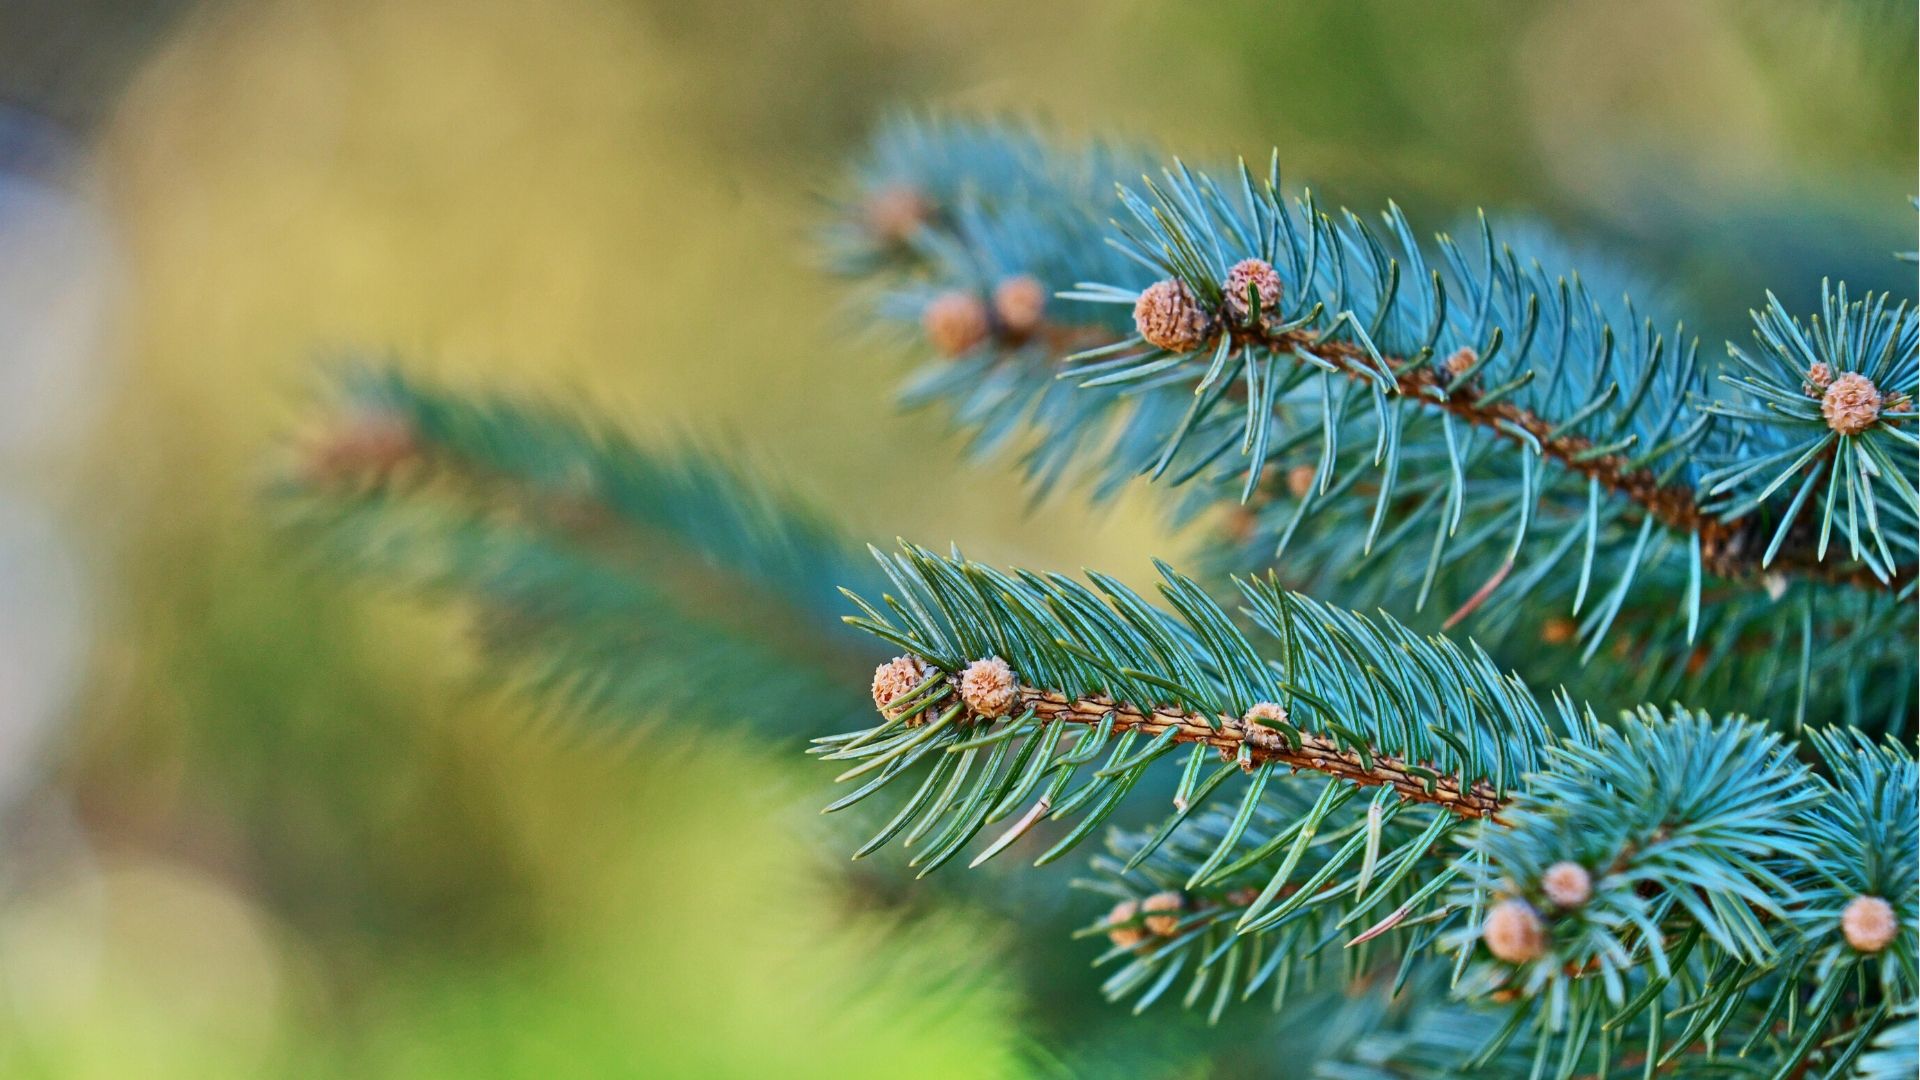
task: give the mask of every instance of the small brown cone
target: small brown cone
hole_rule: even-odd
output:
[[[1819,398],[1832,383],[1833,377],[1830,365],[1816,361],[1809,369],[1804,379],[1802,390],[1810,397]]]
[[[1292,467],[1285,476],[1289,493],[1296,499],[1304,499],[1311,491],[1318,472],[1314,465],[1300,464]]]
[[[957,357],[969,351],[988,338],[991,329],[986,306],[970,292],[955,290],[940,295],[928,304],[922,315],[923,328],[928,340],[937,352],[948,357]]]
[[[1575,862],[1561,861],[1550,866],[1543,874],[1541,880],[1542,892],[1552,903],[1562,908],[1574,908],[1583,905],[1592,895],[1592,879],[1586,868]]]
[[[895,718],[901,710],[894,707],[894,702],[925,682],[930,673],[923,661],[914,656],[900,656],[878,666],[872,680],[872,696],[876,707],[883,716],[889,719]]]
[[[1526,963],[1542,957],[1547,949],[1548,939],[1545,925],[1536,911],[1523,900],[1511,899],[1496,904],[1488,913],[1482,929],[1482,936],[1490,952],[1499,959],[1514,964]]]
[[[1179,924],[1179,912],[1185,907],[1185,900],[1181,893],[1174,891],[1164,891],[1148,897],[1141,903],[1141,911],[1148,913],[1142,921],[1149,932],[1162,937],[1173,936]]]
[[[1853,898],[1842,912],[1841,923],[1844,937],[1851,947],[1863,953],[1877,953],[1884,950],[1898,935],[1899,921],[1891,905],[1884,898],[1863,895]]]
[[[896,246],[903,244],[931,217],[931,204],[917,189],[902,183],[878,189],[869,196],[864,205],[865,224],[869,233],[884,244]]]
[[[337,426],[307,443],[300,467],[304,480],[315,485],[372,487],[386,483],[399,471],[419,458],[423,449],[414,428],[404,416],[393,412],[369,409],[349,415]]]
[[[1039,328],[1044,318],[1048,299],[1046,288],[1038,279],[1030,275],[1020,275],[1002,280],[995,288],[993,295],[994,314],[1003,329],[1012,336],[1022,338],[1029,336]]]
[[[963,671],[960,683],[961,697],[969,709],[979,717],[993,719],[1009,715],[1018,698],[1018,685],[1014,674],[1007,662],[996,656],[974,661]]]
[[[1283,293],[1283,284],[1277,271],[1266,261],[1256,258],[1250,258],[1241,261],[1231,268],[1223,284],[1226,304],[1236,323],[1246,324],[1252,312],[1248,299],[1250,291],[1258,298],[1262,328],[1274,325],[1280,322],[1280,305]]]
[[[1201,305],[1190,289],[1181,281],[1169,278],[1155,283],[1142,292],[1136,302],[1134,315],[1137,331],[1148,343],[1172,352],[1188,352],[1196,350],[1211,337],[1212,317]]]
[[[1262,701],[1256,703],[1247,710],[1242,719],[1250,727],[1259,724],[1274,726],[1286,725],[1289,721],[1287,710],[1279,703],[1268,701]]]
[[[1149,936],[1149,932],[1136,921],[1140,906],[1136,901],[1129,899],[1121,901],[1114,906],[1106,917],[1107,935],[1114,945],[1131,949],[1146,941]]]
[[[1457,379],[1465,375],[1480,360],[1474,348],[1463,346],[1447,357],[1442,364],[1450,379]]]
[[[1843,435],[1856,435],[1872,426],[1878,419],[1883,403],[1882,394],[1872,381],[1857,373],[1848,373],[1838,377],[1826,389],[1822,398],[1821,411],[1831,429]]]

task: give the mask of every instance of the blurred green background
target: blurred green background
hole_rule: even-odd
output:
[[[1067,132],[1145,135],[1192,159],[1279,149],[1290,174],[1361,210],[1394,196],[1432,230],[1473,209],[1529,209],[1670,279],[1714,349],[1770,287],[1803,309],[1826,274],[1912,296],[1912,271],[1885,254],[1914,246],[1915,20],[1911,4],[1634,0],[1551,2],[1167,2],[523,0],[23,0],[0,9],[0,933],[0,1075],[49,1077],[1274,1075],[1283,1037],[1245,1019],[1215,1034],[1168,1009],[1135,1021],[1096,1002],[1091,947],[1031,929],[1084,919],[1057,870],[1043,881],[1003,872],[930,895],[844,866],[842,839],[815,815],[825,777],[792,754],[678,715],[634,740],[578,736],[527,705],[477,691],[458,618],[333,580],[276,533],[257,495],[313,401],[315,358],[340,347],[384,349],[456,385],[563,392],[647,432],[726,431],[868,538],[958,541],[982,558],[1147,575],[1149,555],[1181,553],[1145,493],[1095,513],[1069,496],[1026,514],[1007,469],[965,464],[939,426],[889,407],[902,350],[860,330],[843,290],[820,274],[808,234],[843,162],[884,107],[905,102],[1042,115]]]

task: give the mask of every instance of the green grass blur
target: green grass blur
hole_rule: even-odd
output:
[[[51,1077],[1007,1076],[1035,1074],[1259,1074],[1280,1050],[1249,1023],[1215,1045],[1171,1011],[1137,1022],[1095,1003],[1090,949],[1052,941],[1044,978],[1016,968],[1021,903],[1061,905],[1065,871],[1002,902],[869,896],[842,870],[844,845],[813,814],[825,777],[802,763],[676,715],[633,741],[581,738],[524,704],[477,693],[455,618],[333,580],[274,534],[257,494],[312,399],[315,358],[336,347],[383,349],[459,385],[562,391],[646,431],[725,430],[868,537],[959,542],[978,557],[1147,575],[1149,556],[1181,551],[1144,496],[1092,515],[1071,497],[1026,514],[1007,469],[966,464],[937,424],[890,408],[898,351],[862,332],[807,246],[819,194],[880,109],[901,102],[1040,112],[1069,130],[1143,133],[1193,157],[1280,148],[1291,172],[1362,208],[1392,194],[1436,229],[1474,205],[1527,206],[1647,259],[1732,333],[1765,286],[1802,301],[1828,272],[1868,286],[1902,281],[1885,252],[1911,241],[1915,119],[1912,13],[1861,13],[1866,27],[1790,3],[1220,3],[879,0],[814,4],[584,0],[229,0],[162,26],[92,137],[83,180],[121,246],[110,394],[60,506],[82,534],[101,598],[87,687],[50,754],[34,827],[62,839],[0,906],[0,1073]]]

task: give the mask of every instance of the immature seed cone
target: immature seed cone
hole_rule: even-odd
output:
[[[870,234],[885,244],[898,246],[908,240],[931,216],[931,204],[916,188],[902,184],[880,188],[869,196],[864,206],[865,223]]]
[[[1252,705],[1243,716],[1243,720],[1249,728],[1257,724],[1272,725],[1285,725],[1288,721],[1288,713],[1282,705],[1267,700]]]
[[[1266,261],[1256,258],[1241,260],[1231,268],[1223,284],[1227,307],[1236,322],[1245,324],[1251,315],[1248,297],[1250,287],[1258,298],[1262,327],[1278,323],[1283,284],[1276,270]]]
[[[1018,687],[1012,668],[1002,659],[996,656],[975,661],[963,671],[960,684],[961,697],[971,711],[982,718],[993,719],[1005,716],[1011,711],[1018,697]]]
[[[1863,895],[1855,898],[1843,910],[1841,924],[1845,940],[1855,949],[1864,953],[1878,953],[1892,943],[1899,931],[1899,922],[1891,905],[1884,898]]]
[[[1210,336],[1212,318],[1187,286],[1177,279],[1165,279],[1150,286],[1139,295],[1134,311],[1135,326],[1143,338],[1157,347],[1175,352],[1188,352],[1199,348]]]
[[[1510,899],[1498,903],[1489,911],[1482,929],[1483,940],[1495,957],[1508,963],[1521,964],[1537,959],[1545,954],[1548,942],[1545,924],[1531,906],[1522,900]]]
[[[1803,391],[1811,397],[1820,397],[1833,381],[1833,377],[1830,366],[1821,362],[1815,362],[1807,371],[1803,384]]]
[[[1574,908],[1583,905],[1591,896],[1592,884],[1589,872],[1577,862],[1561,861],[1550,866],[1542,875],[1541,888],[1548,900],[1562,908]]]
[[[930,672],[924,662],[913,656],[900,656],[878,666],[875,671],[872,683],[872,696],[876,707],[883,716],[889,719],[896,717],[901,710],[893,707],[894,702],[925,682]]]
[[[1577,632],[1577,626],[1573,620],[1563,617],[1553,617],[1543,623],[1540,636],[1543,642],[1550,644],[1563,644],[1573,639]]]
[[[1872,381],[1857,373],[1848,373],[1835,378],[1822,397],[1821,411],[1831,429],[1844,435],[1856,434],[1868,428],[1878,419],[1882,404],[1882,395]]]
[[[995,288],[992,299],[994,314],[1004,331],[1016,337],[1026,337],[1039,328],[1044,317],[1048,298],[1045,286],[1035,277],[1023,274],[1002,280]]]
[[[1106,919],[1108,937],[1114,945],[1131,949],[1146,941],[1149,936],[1148,931],[1135,921],[1140,908],[1136,901],[1129,899],[1120,901],[1110,911]]]
[[[954,290],[940,295],[928,304],[923,313],[922,320],[924,332],[936,351],[948,357],[956,357],[969,351],[987,338],[991,329],[986,305],[969,292]]]
[[[1150,913],[1143,920],[1145,928],[1153,934],[1164,937],[1172,936],[1176,932],[1179,922],[1178,914],[1185,906],[1184,896],[1175,890],[1153,894],[1141,902],[1141,911]]]
[[[1463,346],[1447,357],[1442,365],[1450,378],[1460,378],[1480,360],[1477,353],[1472,347]]]

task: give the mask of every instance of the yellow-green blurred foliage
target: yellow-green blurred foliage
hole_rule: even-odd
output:
[[[256,495],[315,386],[313,360],[331,347],[388,350],[459,385],[562,391],[646,431],[725,430],[868,536],[958,541],[982,557],[1109,568],[1140,581],[1149,556],[1179,549],[1142,497],[1094,515],[1069,497],[1028,516],[1007,469],[965,466],[938,422],[890,408],[898,351],[860,330],[840,288],[817,273],[806,236],[821,191],[877,111],[898,100],[1040,110],[1070,129],[1143,132],[1193,155],[1282,147],[1290,167],[1363,204],[1388,191],[1444,216],[1473,201],[1528,202],[1629,241],[1730,199],[1749,221],[1786,190],[1866,236],[1910,220],[1913,60],[1792,6],[1727,3],[1220,4],[890,0],[820,3],[575,0],[237,0],[198,7],[163,30],[92,143],[81,178],[120,246],[110,392],[72,489],[49,495],[78,524],[97,586],[95,661],[31,820],[52,852],[0,911],[0,1072],[50,1076],[1012,1075],[1049,1058],[1026,1048],[1034,1002],[1000,970],[1017,929],[964,901],[939,914],[866,914],[810,816],[823,777],[684,716],[628,745],[566,737],[468,686],[471,662],[452,618],[333,581],[276,537]],[[1714,249],[1778,267],[1780,228]],[[1657,261],[1685,276],[1706,258],[1665,248]]]

